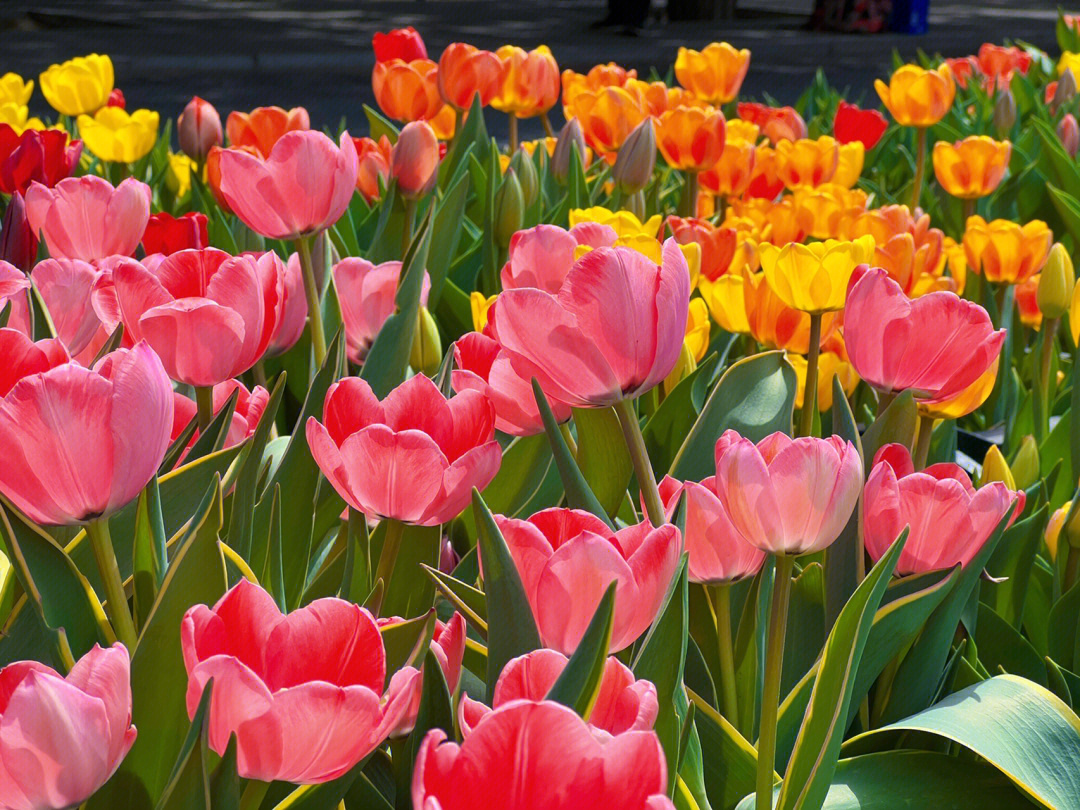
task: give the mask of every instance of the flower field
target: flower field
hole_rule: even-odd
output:
[[[908,807],[1080,809],[1080,299],[1072,257],[1080,247],[1080,19],[1059,15],[1057,55],[1017,43],[896,66],[871,99],[846,99],[819,76],[793,108],[739,97],[752,53],[724,42],[676,52],[667,75],[644,76],[613,63],[562,72],[549,48],[481,50],[460,41],[435,54],[411,27],[375,34],[372,85],[379,108],[333,132],[314,129],[305,108],[221,112],[197,96],[180,112],[131,109],[109,56],[90,53],[0,85],[0,810],[584,810],[847,810]],[[28,113],[35,92],[55,111],[47,121]],[[488,131],[506,115],[507,143]]]

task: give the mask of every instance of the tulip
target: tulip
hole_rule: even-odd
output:
[[[123,108],[107,106],[98,110],[93,117],[84,114],[78,117],[79,132],[87,148],[102,161],[132,163],[149,153],[158,137],[159,113],[143,109],[137,110],[129,115]]]
[[[1057,132],[1061,145],[1071,158],[1075,158],[1080,148],[1080,126],[1072,113],[1067,113],[1062,118],[1057,127]]]
[[[944,117],[952,106],[955,95],[955,85],[952,73],[947,65],[928,70],[913,64],[907,64],[894,71],[887,85],[880,79],[875,81],[875,88],[880,98],[899,125],[925,128],[934,125]]]
[[[7,810],[58,810],[82,805],[112,776],[134,743],[137,731],[131,724],[132,703],[129,654],[122,643],[105,649],[95,644],[72,668],[66,677],[37,661],[17,661],[0,670],[0,783],[3,787],[3,807]]]
[[[51,257],[91,261],[113,255],[131,256],[140,240],[149,217],[151,191],[147,185],[130,177],[114,188],[109,182],[99,177],[88,175],[59,181],[52,189],[36,182],[32,183],[26,194],[27,219],[34,234],[42,232]]]
[[[737,197],[746,192],[753,178],[757,155],[756,139],[758,134],[757,125],[737,119],[726,122],[725,144],[719,160],[712,168],[700,173],[699,178],[701,188],[714,195],[726,197]]]
[[[732,334],[750,334],[750,326],[748,321],[743,287],[745,280],[741,273],[731,272],[721,276],[714,281],[710,281],[707,277],[700,282],[699,288],[713,318],[722,329]]]
[[[675,65],[675,75],[681,86],[706,102],[716,105],[728,103],[737,96],[749,66],[750,51],[746,49],[737,50],[726,42],[720,43],[713,42],[699,52],[683,47],[679,48]]]
[[[82,149],[82,141],[69,141],[67,134],[57,130],[26,130],[20,136],[10,125],[0,124],[0,190],[7,194],[18,192],[24,195],[33,180],[49,187],[70,176],[78,162]]]
[[[1023,509],[1024,495],[1005,483],[981,483],[977,490],[962,468],[952,463],[934,464],[916,473],[909,450],[901,444],[887,444],[878,450],[864,492],[863,529],[866,550],[875,561],[882,557],[906,526],[909,534],[895,571],[895,575],[919,574],[960,565],[965,568],[979,552],[1002,519],[1018,504],[1009,522]]]
[[[308,316],[303,274],[298,254],[292,253],[285,264],[284,281],[284,298],[281,315],[276,329],[267,347],[265,356],[270,357],[281,355],[297,343],[303,332]]]
[[[243,578],[211,608],[199,604],[187,610],[180,627],[181,644],[188,677],[186,700],[189,717],[194,716],[207,683],[213,678],[207,741],[211,750],[223,755],[235,734],[237,772],[245,779],[312,784],[326,782],[341,776],[381,744],[408,711],[411,691],[407,688],[417,671],[406,666],[393,675],[385,692],[386,654],[379,630],[369,611],[338,598],[321,598],[292,613],[283,615],[268,592]]]
[[[932,153],[933,166],[939,184],[952,196],[966,200],[986,196],[995,190],[1000,183],[1008,166],[1012,146],[1008,141],[1000,142],[984,136],[971,136],[952,144],[942,140],[935,143]]]
[[[777,175],[787,188],[814,187],[830,181],[836,172],[839,159],[839,150],[837,142],[831,136],[822,136],[815,140],[805,138],[793,141],[787,140],[782,141],[776,145],[777,167]]]
[[[372,75],[373,91],[379,107],[390,119],[407,122],[434,119],[445,106],[437,84],[438,70],[436,64],[425,58],[406,62],[398,59],[377,62]]]
[[[1040,277],[1037,292],[1038,309],[1048,318],[1062,318],[1068,311],[1076,282],[1072,259],[1061,243],[1055,243],[1052,247]]]
[[[647,731],[653,728],[659,708],[655,686],[648,680],[635,680],[633,672],[614,656],[609,656],[605,662],[593,705],[586,719],[590,727],[603,738],[631,731]],[[568,658],[555,650],[540,649],[509,660],[500,673],[494,689],[490,707],[463,694],[458,709],[459,724],[464,738],[469,737],[481,719],[512,701],[542,702],[567,666]]]
[[[437,323],[426,306],[421,306],[419,310],[409,357],[409,364],[414,371],[431,376],[435,375],[439,372],[443,359],[442,343]]]
[[[1017,312],[1022,324],[1038,331],[1042,327],[1043,315],[1039,307],[1037,299],[1037,292],[1041,279],[1041,273],[1030,277],[1014,287],[1014,294]]]
[[[408,199],[416,199],[428,193],[437,179],[437,172],[439,164],[439,150],[438,141],[433,130],[425,121],[408,123],[402,130],[391,152],[390,167],[390,175],[397,182],[399,191]]]
[[[840,99],[833,123],[833,135],[841,145],[860,141],[866,150],[872,149],[878,142],[889,125],[884,116],[876,110],[862,110],[857,106]]]
[[[502,65],[498,56],[492,52],[478,49],[469,44],[457,42],[448,45],[440,57],[438,65],[438,89],[444,101],[459,111],[466,111],[472,105],[474,96],[478,96],[480,105],[487,106],[499,91],[502,72]]]
[[[630,810],[673,810],[674,805],[667,795],[667,761],[654,731],[628,731],[614,736],[598,735],[572,710],[555,702],[517,700],[506,703],[483,717],[460,746],[447,740],[446,733],[439,729],[430,730],[420,745],[412,778],[413,807],[461,810],[481,807],[497,794],[503,807],[575,808],[584,796],[592,804]],[[569,760],[577,767],[566,767]]]
[[[715,281],[727,273],[736,257],[738,246],[738,234],[734,229],[714,226],[708,220],[696,218],[683,218],[669,215],[667,222],[673,236],[680,245],[695,243],[701,247],[701,273],[708,280]]]
[[[560,76],[558,66],[549,49],[543,45],[531,51],[526,51],[518,46],[506,45],[495,51],[501,65],[498,90],[490,101],[492,107],[510,116],[510,147],[513,152],[517,147],[517,119],[545,115],[558,101],[560,90]]]
[[[618,151],[612,170],[612,177],[621,193],[625,195],[632,195],[644,189],[652,180],[655,167],[657,146],[656,135],[652,119],[647,117],[630,133]]]
[[[554,225],[542,224],[515,233],[509,242],[506,262],[501,272],[501,283],[504,290],[519,288],[538,288],[553,295],[557,294],[575,260],[575,252],[581,243],[574,230],[568,231]],[[612,245],[616,238],[614,231],[606,226],[597,226],[596,230],[606,229],[605,240]],[[577,234],[587,233],[584,229],[576,229]]]
[[[871,236],[863,236],[853,241],[830,240],[807,244],[791,243],[780,249],[770,244],[763,244],[760,249],[761,262],[767,281],[779,297],[790,307],[813,314],[843,309],[849,280],[856,266],[871,261],[874,241]]]
[[[846,349],[835,334],[825,342],[818,358],[819,383],[817,389],[817,407],[820,412],[824,413],[830,410],[833,404],[833,379],[838,378],[845,393],[850,396],[854,391],[859,382],[859,378],[846,355]],[[798,354],[788,353],[785,357],[795,370],[797,377],[797,388],[795,403],[797,408],[805,408],[805,394],[808,359]]]
[[[466,641],[465,628],[465,621],[462,615],[455,611],[449,622],[445,623],[436,619],[433,634],[428,647],[438,662],[451,694],[455,693],[459,684]],[[411,681],[408,690],[411,694],[408,709],[389,735],[395,738],[406,736],[412,731],[415,725],[422,697],[423,671],[417,671]],[[376,620],[380,630],[400,624],[406,621],[399,617],[389,617]],[[463,695],[462,700],[469,700]]]
[[[310,130],[309,112],[301,106],[287,111],[279,107],[257,107],[249,113],[236,111],[229,113],[225,127],[231,147],[252,147],[264,158],[268,158],[277,142],[288,132]]]
[[[755,148],[754,164],[751,170],[750,181],[744,191],[745,197],[751,199],[762,199],[770,202],[774,201],[783,190],[784,186],[777,173],[777,162],[775,150],[768,146],[762,145]]]
[[[680,531],[670,523],[656,529],[647,521],[613,532],[602,520],[584,511],[552,507],[524,520],[495,516],[516,566],[544,645],[569,655],[575,650],[606,589],[612,582],[616,583],[613,627],[609,650],[614,653],[632,644],[651,624],[661,606],[667,588],[677,566],[681,545]]]
[[[595,226],[605,226],[613,231],[616,238],[631,237],[642,235],[654,239],[659,236],[662,225],[662,216],[658,214],[643,221],[635,214],[627,210],[611,211],[606,208],[598,206],[586,209],[570,209],[569,220],[571,231],[580,244],[588,244],[594,247],[610,247],[613,243],[606,241],[610,234],[607,230]]]
[[[718,111],[693,107],[679,107],[665,112],[657,119],[657,146],[671,168],[687,171],[709,170],[717,163],[724,148],[725,123],[723,115]]]
[[[16,329],[6,327],[0,329],[0,349],[5,360],[5,365],[0,371],[0,399],[6,396],[19,381],[26,377],[43,373],[70,360],[62,341],[54,338],[40,340],[35,343],[31,337]],[[4,287],[11,290],[11,281],[5,283]],[[16,289],[25,287],[19,283]]]
[[[223,144],[223,132],[221,119],[213,105],[196,95],[187,104],[177,120],[177,132],[180,148],[190,158],[200,164],[204,163],[211,148]]]
[[[174,217],[164,212],[149,217],[141,242],[147,255],[158,253],[170,255],[181,250],[206,248],[209,244],[207,216],[200,212],[190,212],[179,217]]]
[[[0,261],[7,262],[24,273],[28,273],[36,259],[38,248],[37,235],[27,220],[26,206],[23,194],[15,191],[9,201],[0,225]]]
[[[162,259],[151,269],[133,261],[116,266],[112,276],[121,317],[127,333],[136,341],[146,340],[159,355],[171,378],[198,388],[208,388],[236,376],[251,368],[264,354],[282,316],[284,289],[284,265],[274,253],[266,253],[257,258],[250,254],[232,257],[216,248],[183,250]]]
[[[488,320],[488,314],[498,296],[497,294],[486,298],[483,294],[478,291],[473,291],[470,295],[470,308],[474,330],[477,331],[486,331]]]
[[[598,152],[608,156],[616,153],[630,134],[648,115],[640,96],[622,87],[608,86],[593,90],[583,89],[570,97],[564,96],[564,112],[568,120],[575,118],[579,121],[587,143]]]
[[[1017,490],[1026,490],[1041,479],[1041,469],[1038,445],[1033,435],[1029,434],[1022,439],[1020,446],[1010,467]]]
[[[837,167],[830,182],[845,189],[852,189],[860,178],[864,164],[865,156],[865,149],[862,143],[857,140],[848,144],[840,144],[838,151]]]
[[[205,166],[206,181],[217,203],[225,212],[233,213],[221,192],[221,182],[220,157],[223,152],[230,150],[241,151],[258,158],[260,153],[252,146],[234,147],[228,147],[228,150],[216,146],[211,148],[207,156]]]
[[[27,105],[32,94],[34,85],[33,80],[24,80],[19,74],[9,72],[0,77],[0,104],[9,103],[20,105]]]
[[[0,317],[4,317],[3,313],[5,308],[8,304],[22,296],[30,287],[30,281],[25,274],[12,264],[0,258]],[[11,326],[10,312],[7,317],[8,325]],[[29,337],[30,330],[26,330],[25,334]]]
[[[427,50],[422,38],[411,25],[403,28],[393,29],[387,33],[377,32],[373,35],[372,46],[377,62],[385,62],[395,59],[399,59],[407,62],[419,59],[427,59]]]
[[[92,352],[87,360],[91,360],[107,339],[108,335],[92,305],[91,293],[104,271],[101,266],[79,260],[63,259],[47,259],[37,264],[32,271],[31,278],[48,310],[56,335],[73,358],[88,349]],[[117,257],[105,264],[111,268],[115,263],[134,262],[130,259]]]
[[[376,265],[358,257],[348,257],[332,267],[332,273],[341,308],[343,322],[350,360],[362,365],[367,353],[383,325],[396,309],[395,299],[402,266],[400,261],[391,261]],[[420,305],[426,307],[430,286],[430,279],[425,271],[421,286]]]
[[[38,118],[29,116],[29,107],[8,103],[0,103],[0,124],[5,124],[13,128],[16,134],[20,134],[29,129],[44,130],[46,125]]]
[[[253,435],[268,403],[269,393],[265,387],[256,385],[249,391],[245,385],[237,380],[231,379],[213,386],[212,399],[213,415],[218,415],[232,396],[234,392],[238,392],[234,410],[228,426],[222,448],[234,447]],[[197,406],[194,401],[178,393],[174,393],[174,417],[170,435],[170,443],[175,441],[197,415]],[[189,447],[197,441],[200,432],[196,430],[189,443]]]
[[[382,188],[388,185],[390,178],[390,165],[392,158],[392,147],[386,135],[382,135],[378,141],[368,138],[353,138],[358,157],[357,188],[369,204],[380,196]]]
[[[993,125],[998,138],[1005,139],[1015,124],[1017,117],[1017,110],[1015,98],[1008,88],[1004,88],[997,93],[992,120]]]
[[[1041,270],[1048,257],[1053,240],[1052,233],[1043,221],[1033,220],[1022,226],[1009,220],[1000,219],[987,222],[977,215],[967,219],[963,242],[968,267],[976,273],[982,273],[988,281],[1012,284],[1020,283]]]
[[[60,64],[54,64],[39,76],[42,93],[49,104],[61,114],[73,117],[83,114],[92,114],[105,105],[113,88],[114,74],[111,59],[106,55],[91,54],[84,57],[77,57]]]
[[[743,269],[744,279],[742,286],[744,310],[750,333],[756,341],[770,348],[782,349],[803,354],[809,354],[811,343],[811,316],[786,305],[768,283],[763,272],[752,273]],[[830,334],[837,324],[835,316],[831,313],[825,313],[822,318],[822,339]]]
[[[807,124],[793,107],[776,108],[757,103],[741,102],[737,106],[738,117],[759,127],[760,131],[769,139],[774,146],[785,140],[794,141],[808,138]]]
[[[1077,96],[1077,84],[1074,70],[1070,69],[1066,69],[1059,80],[1056,82],[1051,104],[1052,110],[1056,110],[1072,101]]]
[[[560,131],[551,160],[549,167],[551,174],[560,183],[565,182],[570,166],[571,154],[573,150],[577,152],[579,162],[583,168],[589,163],[586,158],[588,150],[580,122],[575,118],[571,117]]]

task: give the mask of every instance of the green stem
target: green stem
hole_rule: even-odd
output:
[[[86,531],[103,585],[107,602],[106,609],[117,637],[128,649],[129,655],[134,653],[137,642],[137,635],[117,563],[107,519],[102,518],[90,522],[86,527]]]
[[[1036,394],[1033,399],[1034,421],[1034,434],[1037,443],[1041,445],[1049,430],[1049,418],[1052,407],[1050,396],[1050,387],[1054,345],[1060,318],[1047,318],[1040,333],[1040,355],[1039,376],[1037,382]]]
[[[818,370],[822,324],[822,313],[810,313],[810,328],[806,378],[800,422],[799,436],[812,436],[814,411],[817,407],[818,391]]]
[[[933,424],[933,417],[920,415],[918,426],[918,435],[913,457],[913,462],[915,471],[922,471],[927,465],[932,436]]]
[[[658,489],[656,480],[641,431],[633,401],[629,399],[622,399],[613,406],[619,420],[635,471],[639,487],[643,497],[649,519],[653,526],[659,527],[666,523],[663,505]]]
[[[548,114],[546,111],[540,114],[541,120],[546,136],[550,138],[556,137]]]
[[[977,199],[962,199],[962,219],[960,235],[961,239],[966,228],[967,222],[976,212]]]
[[[401,253],[401,259],[403,263],[412,240],[416,209],[417,207],[417,200],[412,198],[405,199],[405,209],[404,222],[402,234]]]
[[[876,416],[880,417],[885,410],[889,407],[896,398],[898,393],[894,391],[880,391],[878,394],[878,402]]]
[[[570,430],[568,423],[564,422],[559,425],[560,431],[572,455],[576,458],[578,453],[578,446]]]
[[[239,810],[257,810],[261,805],[270,787],[270,783],[256,780],[251,780],[247,782],[239,803]]]
[[[913,214],[920,201],[925,171],[927,129],[923,127],[917,128],[916,145],[916,160],[915,173],[913,181],[910,207]]]
[[[791,580],[794,558],[787,555],[777,555],[768,631],[758,750],[756,790],[756,810],[771,810],[775,770],[776,726],[780,697],[780,686]]]
[[[299,237],[295,243],[303,274],[305,293],[307,300],[312,346],[314,357],[314,365],[316,370],[322,367],[325,359],[327,349],[322,317],[320,294],[315,279],[312,258],[310,237]]]
[[[400,547],[404,529],[404,524],[397,520],[386,518],[386,530],[375,577],[376,584],[381,579],[384,587],[372,606],[372,611],[378,615],[388,589]]]
[[[698,193],[698,172],[691,170],[685,170],[685,183],[683,191],[683,196],[680,202],[681,214],[686,217],[692,217],[696,216],[696,204]]]
[[[214,414],[213,409],[213,389],[209,386],[196,386],[195,391],[197,410],[198,427],[200,434],[206,431],[213,419]]]
[[[723,714],[733,726],[738,727],[738,705],[735,675],[734,652],[734,645],[731,627],[731,584],[726,583],[715,586],[703,586],[712,606],[716,621],[720,671],[719,676],[722,696]]]
[[[518,121],[517,116],[512,112],[508,113],[509,135],[508,146],[509,144],[509,154],[512,156],[517,150],[519,146]]]

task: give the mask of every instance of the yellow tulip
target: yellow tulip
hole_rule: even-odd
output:
[[[1048,257],[1053,241],[1052,233],[1044,221],[1034,220],[1022,226],[1009,220],[999,219],[987,223],[982,217],[972,216],[967,221],[963,241],[968,269],[984,274],[988,281],[1014,284],[1020,283],[1041,270]]]
[[[14,102],[0,103],[0,124],[8,124],[18,135],[28,129],[45,129],[44,123],[38,118],[30,118],[28,107]]]
[[[1060,78],[1067,70],[1071,70],[1074,76],[1080,75],[1080,53],[1066,51],[1062,53],[1057,66],[1057,73]]]
[[[170,152],[168,156],[168,170],[165,177],[166,183],[171,192],[178,198],[185,196],[191,187],[191,177],[196,165],[193,160],[183,153],[174,153]]]
[[[1074,286],[1069,309],[1069,323],[1074,346],[1080,346],[1080,282]]]
[[[863,191],[850,189],[832,183],[828,183],[815,188],[807,187],[796,189],[791,198],[795,208],[797,222],[800,228],[816,239],[837,238],[840,234],[841,226],[846,222],[852,220],[866,210],[867,195]]]
[[[808,244],[790,243],[782,248],[766,244],[761,245],[761,264],[770,287],[783,302],[794,309],[813,314],[842,310],[851,274],[857,265],[870,262],[874,257],[874,237],[864,236],[852,241],[830,240]]]
[[[860,178],[864,164],[865,148],[861,141],[854,141],[840,145],[837,166],[830,182],[848,189],[852,189]]]
[[[955,84],[952,72],[947,63],[929,71],[915,64],[906,64],[895,71],[887,84],[880,79],[875,81],[875,88],[880,98],[898,124],[903,126],[928,127],[940,121],[951,109],[955,96]]]
[[[997,141],[985,136],[971,136],[955,143],[936,141],[932,151],[932,160],[936,178],[944,190],[953,196],[962,199],[975,199],[988,195],[998,187],[1008,166],[1011,153],[1011,143],[1007,141]]]
[[[710,324],[708,306],[703,299],[696,297],[690,300],[686,331],[684,342],[695,362],[700,362],[704,357],[709,345],[710,335]]]
[[[92,117],[81,114],[77,120],[80,135],[87,148],[102,161],[132,163],[150,152],[157,140],[159,120],[159,113],[144,109],[136,110],[130,114],[120,107],[103,107]]]
[[[736,49],[726,42],[720,43],[713,42],[700,51],[680,47],[674,68],[676,77],[681,86],[709,104],[725,104],[737,96],[749,67],[750,51],[746,49]]]
[[[27,105],[32,94],[34,85],[33,80],[26,81],[18,74],[10,72],[0,76],[0,104],[11,103],[23,106]]]
[[[486,298],[479,291],[473,291],[470,295],[470,306],[474,329],[475,331],[482,332],[487,325],[488,317],[488,312],[497,299],[497,295]]]
[[[105,106],[114,85],[114,72],[111,58],[106,55],[91,54],[84,57],[77,57],[60,64],[54,64],[40,75],[41,90],[48,103],[60,113],[70,116],[92,113]]]
[[[662,215],[656,215],[643,222],[631,211],[625,210],[614,212],[598,206],[586,209],[572,209],[569,214],[569,223],[571,228],[583,222],[594,222],[610,226],[615,230],[617,236],[622,237],[642,234],[647,235],[655,239],[659,234],[662,223]]]
[[[730,333],[741,334],[750,334],[750,329],[745,302],[744,289],[745,280],[741,272],[728,272],[713,281],[701,279],[699,289],[712,316],[721,328]]]
[[[996,382],[999,359],[995,359],[990,368],[972,384],[954,397],[943,401],[915,400],[920,416],[935,419],[956,419],[969,414],[978,408],[989,398]]]

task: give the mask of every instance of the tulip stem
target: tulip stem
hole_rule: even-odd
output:
[[[404,261],[412,240],[417,204],[417,200],[412,198],[405,199],[405,209],[401,248],[401,261]]]
[[[692,217],[696,216],[696,205],[698,194],[698,172],[691,170],[685,170],[685,183],[680,207],[682,215],[688,217]]]
[[[1040,354],[1039,377],[1037,381],[1037,389],[1033,398],[1034,420],[1034,434],[1037,443],[1041,445],[1049,429],[1049,419],[1052,406],[1050,395],[1050,386],[1055,338],[1060,319],[1056,318],[1046,318],[1040,336]]]
[[[117,563],[107,519],[101,518],[90,522],[85,528],[103,585],[107,602],[106,609],[117,638],[127,647],[129,654],[134,654],[137,641],[137,635]]]
[[[388,589],[400,547],[404,529],[404,524],[396,519],[385,518],[386,529],[375,577],[375,584],[381,579],[384,585],[371,606],[373,612],[378,616]]]
[[[918,424],[918,434],[913,459],[915,471],[922,471],[927,465],[931,443],[934,419],[930,416],[920,416]]]
[[[239,802],[239,810],[257,810],[261,805],[270,787],[270,783],[257,780],[249,780],[246,785]]]
[[[622,399],[613,406],[619,420],[634,468],[640,490],[645,503],[647,514],[652,525],[658,527],[666,523],[663,504],[638,420],[633,401],[629,399]]]
[[[912,186],[912,194],[910,206],[913,215],[919,203],[925,171],[927,130],[924,126],[916,129],[916,136],[915,173]]]
[[[822,325],[822,313],[810,313],[810,329],[806,376],[799,431],[798,435],[804,437],[811,436],[813,431],[813,420],[814,412],[817,406],[818,392],[818,371]]]
[[[509,133],[508,138],[509,154],[512,156],[517,150],[519,145],[518,122],[517,116],[512,112],[508,114]]]
[[[782,667],[791,581],[794,558],[788,555],[775,555],[775,571],[768,631],[758,747],[756,791],[756,810],[771,810],[775,770],[776,725],[779,705]]]
[[[559,425],[560,431],[572,455],[576,458],[578,453],[578,447],[575,439],[570,430],[568,422],[564,422]]]
[[[200,434],[205,432],[213,420],[213,388],[209,386],[195,386],[195,394],[197,406],[197,423]]]
[[[546,111],[541,114],[541,121],[547,138],[552,138],[556,137],[549,117]]]
[[[320,296],[315,278],[312,260],[310,237],[301,237],[296,240],[296,248],[300,260],[307,301],[315,370],[321,368],[324,362],[327,350],[322,315]]]
[[[716,621],[719,658],[719,671],[718,675],[722,696],[723,714],[732,725],[738,728],[738,705],[735,675],[734,648],[731,626],[731,584],[725,583],[714,586],[704,585],[705,592],[710,601]]]
[[[974,216],[976,212],[976,208],[977,200],[973,198],[966,198],[962,200],[962,211],[963,217],[962,226],[960,232],[961,239],[966,228],[968,219]]]

